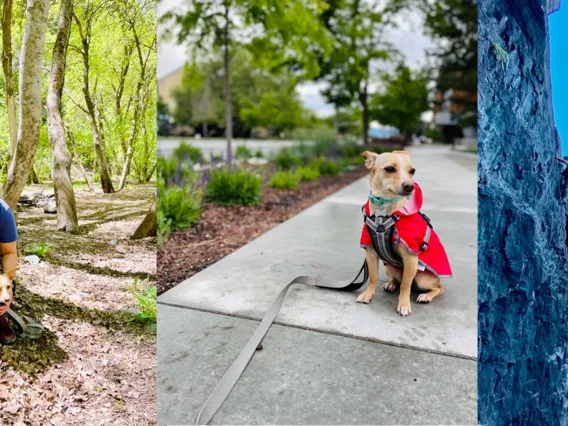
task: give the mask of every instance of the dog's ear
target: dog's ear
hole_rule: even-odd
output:
[[[368,151],[364,151],[366,152],[363,152],[362,156],[365,157],[365,165],[368,169],[372,169],[374,166],[375,161],[378,156],[378,154]]]
[[[399,154],[409,156],[409,152],[408,151],[404,151],[396,150],[391,152],[394,154]]]
[[[13,280],[15,277],[17,271],[17,267],[16,269],[14,269],[10,271],[6,272],[5,276],[6,274],[10,280]]]

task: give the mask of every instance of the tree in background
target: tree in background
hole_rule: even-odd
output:
[[[16,211],[16,206],[30,173],[38,146],[40,136],[42,115],[41,70],[44,42],[47,25],[50,0],[27,0],[26,19],[23,44],[20,59],[20,115],[17,141],[13,157],[10,163],[7,176],[4,185],[4,199],[13,211]]]
[[[2,12],[2,43],[3,47],[2,56],[2,65],[4,74],[4,78],[6,99],[6,103],[8,118],[9,137],[8,160],[9,164],[15,151],[17,140],[17,130],[18,132],[14,86],[12,47],[12,16],[13,0],[4,0]]]
[[[113,185],[105,149],[105,143],[104,130],[100,110],[97,110],[95,102],[96,87],[92,89],[91,78],[91,62],[90,57],[93,34],[93,27],[96,21],[105,13],[108,2],[102,1],[96,2],[92,2],[88,0],[82,0],[75,9],[74,13],[74,17],[78,30],[80,38],[80,47],[77,48],[81,54],[82,58],[83,72],[83,86],[82,90],[86,108],[82,107],[83,112],[88,116],[92,131],[93,144],[98,166],[101,185],[104,193],[111,193],[115,191]]]
[[[420,122],[421,114],[429,109],[428,94],[429,96],[428,83],[430,81],[428,73],[423,71],[413,72],[405,65],[401,63],[393,74],[387,74],[383,76],[382,81],[384,86],[382,91],[374,95],[371,99],[371,117],[376,120],[385,125],[390,125],[396,127],[405,137],[409,137],[416,129]]]
[[[434,2],[426,0],[416,0],[426,17],[425,27],[429,35],[439,41],[439,47],[435,55],[439,59],[440,63],[437,81],[437,89],[443,93],[451,88],[458,94],[452,98],[452,102],[462,106],[462,110],[455,113],[456,117],[463,127],[468,126],[477,127],[477,19],[478,15],[477,0],[442,0]]]
[[[281,132],[305,125],[310,114],[305,111],[296,91],[297,79],[285,66],[269,70],[254,65],[253,56],[248,50],[242,48],[234,51],[231,63],[232,67],[230,82],[232,103],[231,108],[234,134],[240,137],[248,137],[256,126],[270,129],[271,133],[277,135]],[[205,62],[198,62],[194,60],[183,68],[182,84],[173,94],[176,101],[175,121],[180,124],[204,128],[204,120],[218,128],[225,127],[224,83],[222,78],[223,62],[213,59]]]
[[[57,229],[70,232],[77,232],[78,226],[75,197],[70,173],[71,165],[71,157],[67,145],[65,128],[61,114],[62,98],[65,76],[67,52],[72,22],[73,0],[61,0],[58,27],[56,39],[53,49],[51,73],[46,103],[49,140],[51,145],[52,167],[52,176],[57,208]]]
[[[197,53],[209,53],[213,51],[223,58],[223,75],[225,99],[225,135],[227,139],[227,162],[232,163],[233,118],[231,94],[231,61],[233,53],[239,45],[249,48],[259,66],[275,69],[285,66],[293,62],[302,64],[304,72],[311,74],[317,73],[317,53],[309,48],[315,44],[326,50],[327,37],[318,17],[327,5],[319,0],[298,0],[276,1],[262,0],[251,2],[240,0],[200,0],[191,2],[189,10],[182,12],[169,12],[162,17],[165,22],[173,20],[174,30],[169,33],[177,33],[177,39],[180,44],[188,44]]]
[[[131,129],[126,145],[123,149],[124,158],[122,172],[119,184],[118,190],[123,189],[130,171],[135,148],[134,144],[141,129],[141,122],[148,106],[149,92],[154,86],[156,67],[152,59],[156,49],[156,40],[152,39],[151,45],[145,45],[140,33],[153,31],[153,16],[151,12],[155,7],[154,0],[137,1],[127,0],[122,2],[116,2],[115,7],[118,11],[118,16],[131,34],[136,58],[138,62],[138,69],[137,82],[134,94],[131,100],[134,105],[133,117],[130,123]],[[123,80],[122,75],[127,72],[129,68],[123,68],[121,76],[121,84]]]
[[[320,78],[328,83],[328,88],[324,90],[323,94],[327,101],[335,106],[336,110],[352,106],[355,102],[360,104],[364,144],[368,142],[368,133],[370,120],[368,100],[369,96],[369,85],[376,71],[375,68],[380,61],[392,60],[396,57],[396,53],[392,46],[384,40],[384,34],[386,29],[393,25],[392,18],[406,5],[404,0],[393,0],[382,2],[359,0],[335,0],[329,10],[322,15],[322,19],[326,27],[333,37],[333,48],[328,60],[321,59],[321,73]]]

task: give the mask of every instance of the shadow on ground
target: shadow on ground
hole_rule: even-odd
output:
[[[104,327],[110,330],[120,331],[139,336],[147,336],[155,333],[155,326],[149,326],[136,321],[134,314],[122,311],[105,311],[80,307],[58,299],[44,297],[29,291],[20,285],[17,289],[17,303],[15,310],[20,314],[29,316],[35,320],[41,321],[46,314],[64,320],[87,322],[95,326]],[[46,328],[42,337],[36,340],[31,340],[20,336],[13,345],[0,347],[0,359],[9,366],[28,375],[35,376],[46,371],[50,368],[64,362],[68,359],[68,355],[58,344],[57,334]]]

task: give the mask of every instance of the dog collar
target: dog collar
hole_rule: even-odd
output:
[[[403,199],[405,197],[398,197],[391,199],[387,199],[380,197],[376,197],[372,195],[371,191],[369,191],[369,195],[368,197],[371,203],[377,205],[392,204],[397,202]],[[410,195],[405,198],[410,199],[411,197]]]

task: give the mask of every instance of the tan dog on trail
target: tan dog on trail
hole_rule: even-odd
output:
[[[13,292],[12,281],[15,275],[15,270],[5,274],[0,274],[0,316],[7,312],[13,300]]]
[[[403,316],[411,315],[411,304],[410,299],[411,285],[414,283],[424,292],[418,296],[417,302],[426,303],[445,292],[439,278],[451,276],[451,269],[444,249],[432,228],[428,218],[419,211],[422,204],[422,193],[419,186],[412,180],[416,170],[411,161],[409,153],[405,151],[379,154],[366,151],[362,154],[366,158],[365,165],[370,171],[370,185],[371,189],[367,203],[364,208],[365,222],[360,245],[366,249],[366,260],[369,270],[369,287],[356,299],[360,303],[369,303],[373,297],[377,286],[379,262],[379,255],[377,247],[389,245],[392,256],[387,251],[380,260],[384,262],[389,280],[383,287],[385,291],[393,292],[400,285],[397,312]],[[392,234],[388,242],[382,224],[385,224]],[[375,231],[374,240],[369,236]],[[377,238],[384,238],[381,243]]]

